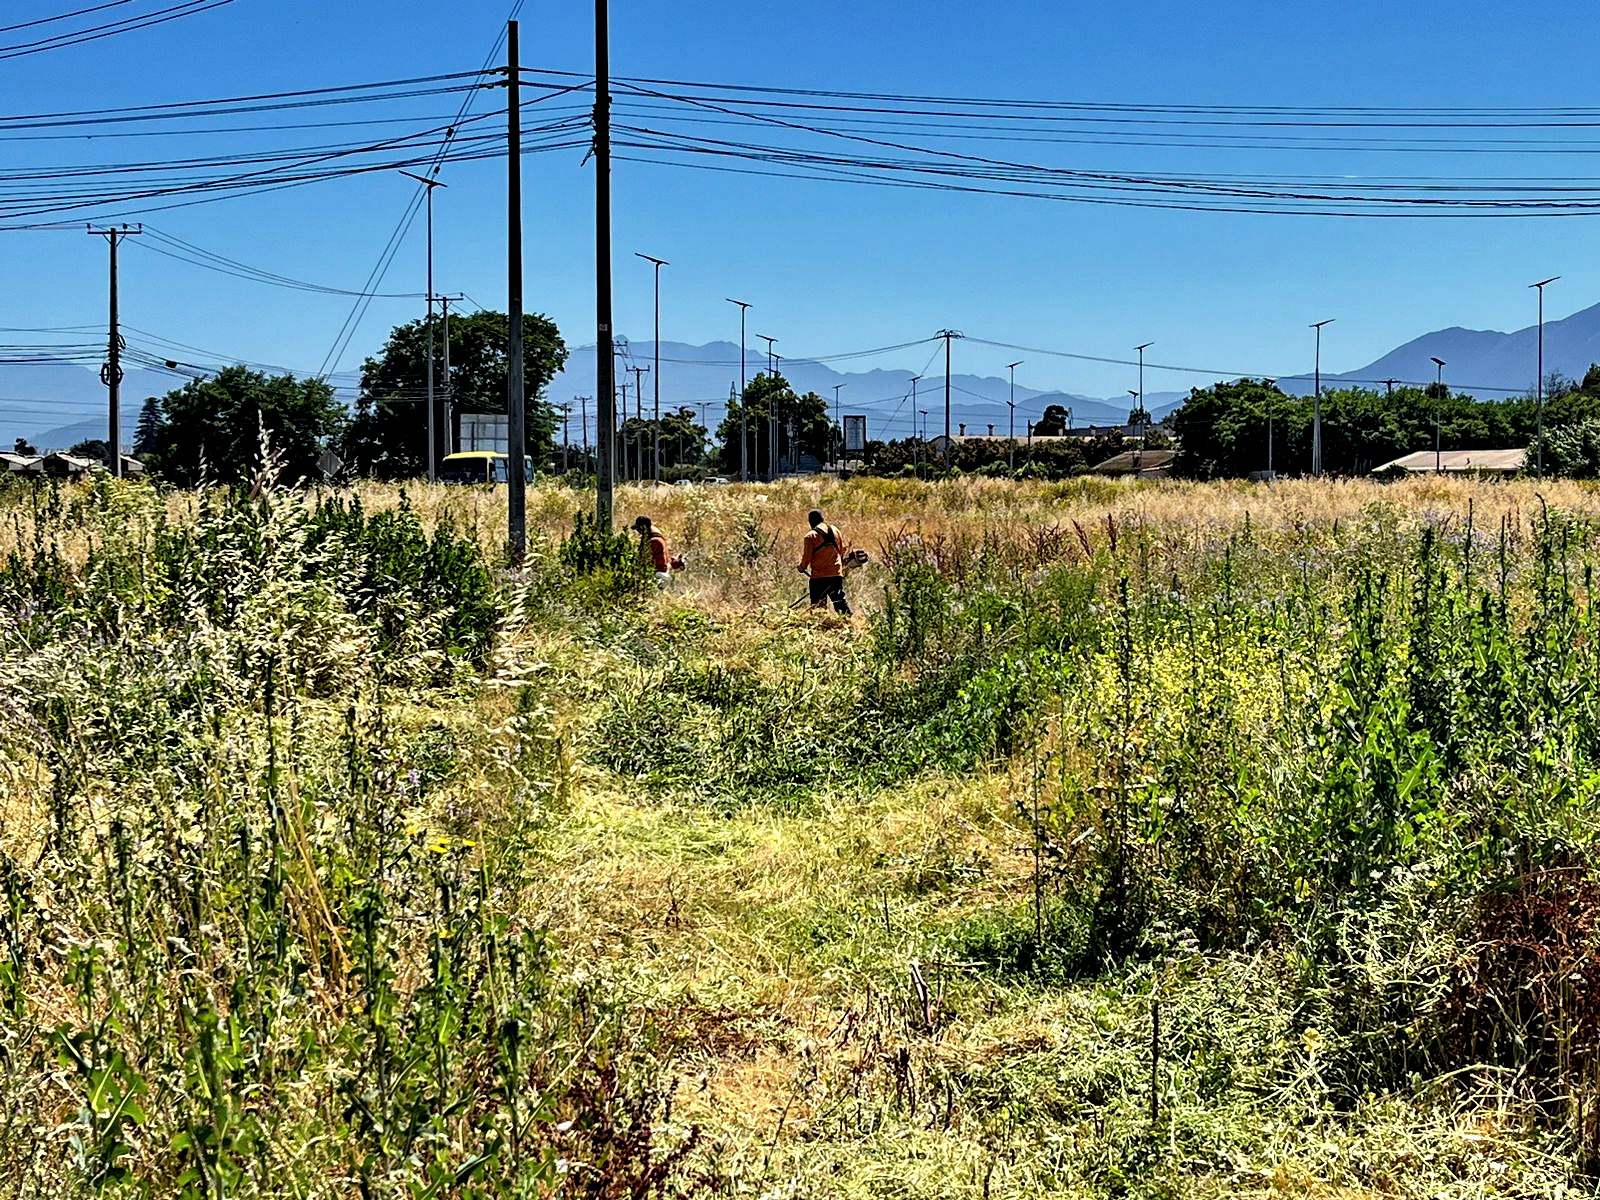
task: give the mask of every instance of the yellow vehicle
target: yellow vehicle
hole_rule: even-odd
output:
[[[440,464],[439,481],[446,484],[503,484],[509,481],[509,460],[506,454],[494,451],[464,451],[447,455]],[[535,477],[531,457],[524,456],[525,480],[531,482]]]

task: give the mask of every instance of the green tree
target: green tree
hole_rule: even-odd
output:
[[[109,463],[111,456],[111,449],[109,443],[104,439],[95,438],[82,440],[70,447],[67,453],[73,456],[89,459],[103,463]]]
[[[268,376],[243,366],[232,366],[168,393],[160,402],[164,415],[153,451],[161,476],[180,486],[194,486],[205,480],[228,483],[243,480],[262,467],[260,448],[263,429],[283,467],[282,479],[293,481],[313,473],[318,455],[341,435],[348,415],[327,383],[319,379],[298,379],[291,375]]]
[[[730,473],[738,471],[741,422],[747,434],[748,467],[753,476],[768,477],[776,473],[772,458],[772,440],[775,427],[779,465],[790,465],[799,453],[824,459],[836,429],[828,414],[828,403],[814,391],[799,396],[780,373],[763,373],[748,381],[743,398],[732,400],[716,434],[718,466]]]
[[[141,458],[154,453],[161,437],[165,418],[161,400],[155,397],[148,397],[142,404],[133,444],[133,454]]]
[[[19,455],[30,456],[38,455],[37,449],[24,438],[19,437],[15,439],[13,452]]]
[[[1168,421],[1181,447],[1174,461],[1174,473],[1200,479],[1239,477],[1267,469],[1269,417],[1271,426],[1273,468],[1277,473],[1310,469],[1310,405],[1304,400],[1284,394],[1272,380],[1243,379],[1231,382],[1220,382],[1207,389],[1195,389]]]
[[[1052,403],[1045,408],[1040,418],[1033,424],[1033,435],[1038,436],[1062,436],[1068,431],[1068,413],[1066,407]]]
[[[394,328],[379,353],[363,363],[358,401],[344,441],[344,457],[361,473],[394,479],[425,474],[427,455],[426,377],[428,324],[424,319]],[[435,389],[440,411],[436,426],[437,451],[441,457],[450,450],[443,414],[447,381],[450,401],[456,411],[505,413],[507,396],[509,327],[506,314],[486,310],[454,317],[449,321],[450,367],[448,382],[443,371],[444,325],[441,317],[434,317]],[[543,400],[543,392],[567,360],[568,350],[555,324],[540,314],[525,314],[523,324],[527,452],[538,462],[549,462],[559,423],[555,410]]]
[[[1591,417],[1574,422],[1546,429],[1543,441],[1543,468],[1546,474],[1554,476],[1590,480],[1600,478],[1600,419]],[[1528,468],[1531,470],[1538,454],[1539,444],[1535,442],[1528,450]]]

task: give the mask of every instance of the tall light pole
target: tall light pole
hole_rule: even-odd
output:
[[[1015,402],[1014,404],[1015,385],[1014,374],[1016,366],[1021,365],[1023,359],[1006,365],[1010,374],[1008,406],[1008,469],[1014,470],[1014,453],[1015,449],[1014,432]]]
[[[1314,409],[1312,455],[1312,472],[1314,477],[1320,477],[1322,473],[1322,441],[1320,407],[1320,337],[1322,328],[1335,320],[1330,318],[1310,325],[1315,331],[1314,385]]]
[[[918,410],[917,406],[918,402],[917,389],[921,376],[912,376],[910,380],[911,388],[911,399],[913,407],[913,439],[920,439],[921,436],[918,430],[916,416]]]
[[[1538,291],[1538,337],[1536,393],[1537,397],[1536,468],[1538,475],[1542,477],[1542,436],[1544,397],[1543,393],[1544,381],[1543,356],[1543,288],[1561,277],[1557,276],[1529,285]]]
[[[430,482],[437,482],[437,454],[433,304],[434,299],[433,264],[434,257],[433,240],[433,193],[436,188],[449,186],[436,179],[400,170],[401,174],[422,184],[426,190],[426,284],[427,296],[426,305],[427,349],[426,378],[426,426],[427,446],[426,463],[427,477]]]
[[[653,381],[654,395],[654,415],[652,481],[659,481],[660,475],[660,272],[661,266],[671,265],[666,261],[636,251],[634,255],[654,264],[654,310],[655,316]]]
[[[740,364],[741,369],[739,402],[740,406],[740,423],[739,477],[742,483],[748,479],[747,458],[748,429],[747,424],[747,406],[745,402],[745,391],[747,387],[746,366],[746,320],[747,310],[751,305],[747,302],[730,298],[726,301],[737,306],[741,311]]]
[[[1445,361],[1437,357],[1432,357],[1431,361],[1436,364],[1436,387],[1435,400],[1436,422],[1436,474],[1442,474],[1441,433],[1441,411],[1444,392],[1442,381],[1442,369],[1446,365]]]

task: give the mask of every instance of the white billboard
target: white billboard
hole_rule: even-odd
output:
[[[864,454],[867,435],[865,415],[844,415],[843,422],[844,449],[846,454]]]

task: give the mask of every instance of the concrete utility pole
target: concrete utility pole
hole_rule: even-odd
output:
[[[834,443],[831,437],[829,443],[835,445],[834,464],[836,468],[842,457],[842,444],[843,434],[839,392],[845,384],[834,384],[835,397],[834,424],[837,432],[838,442]]]
[[[766,479],[776,478],[776,418],[775,389],[769,387],[768,405],[765,417],[766,427],[764,440],[767,459]],[[776,356],[772,348],[777,338],[767,335],[757,335],[757,339],[767,342],[768,370],[769,383],[776,379]],[[756,457],[757,474],[761,476],[758,453]]]
[[[100,375],[108,390],[108,445],[113,477],[123,477],[120,419],[120,387],[123,377],[120,359],[124,343],[120,333],[119,306],[118,243],[121,238],[142,234],[142,227],[112,227],[90,230],[91,235],[107,237],[109,251],[109,290],[107,358]]]
[[[1320,339],[1322,327],[1336,320],[1331,318],[1310,325],[1315,331],[1314,408],[1312,455],[1312,472],[1314,477],[1320,477],[1322,473],[1322,440],[1320,406],[1321,391],[1320,384]]]
[[[1140,398],[1136,408],[1143,408],[1142,398],[1144,394],[1144,351],[1154,343],[1148,342],[1135,348],[1139,356],[1139,366],[1138,389],[1136,395]]]
[[[560,406],[563,417],[562,462],[562,470],[565,475],[569,467],[568,456],[570,441],[570,420],[571,404],[564,404]]]
[[[1133,464],[1135,477],[1139,475],[1142,468],[1142,445],[1133,452]],[[1138,391],[1129,388],[1129,393],[1134,402],[1134,411],[1142,410],[1142,394]],[[1129,422],[1137,429],[1139,425],[1135,422]]]
[[[741,482],[747,481],[748,477],[747,450],[748,444],[748,414],[745,402],[745,392],[747,388],[746,353],[746,317],[750,303],[728,298],[727,302],[739,306],[741,314],[740,356],[740,383],[739,387],[740,423],[739,477]]]
[[[655,482],[660,480],[660,282],[660,268],[669,262],[636,251],[634,255],[654,264],[654,309],[655,321],[654,344],[654,415],[653,460],[651,477]]]
[[[450,381],[450,306],[465,296],[439,296],[438,303],[443,310],[443,333],[445,337],[445,393],[442,398],[445,426],[439,433],[446,454],[450,454],[456,440],[456,391]]]
[[[521,566],[526,554],[526,477],[522,462],[526,446],[523,326],[523,298],[520,63],[518,22],[508,21],[507,107],[508,127],[507,251],[508,271],[507,494],[508,516],[508,554],[512,566]]]
[[[773,479],[781,477],[781,435],[783,427],[783,419],[780,415],[776,392],[774,393],[769,418],[769,465]],[[782,358],[774,353],[772,357],[772,373],[774,380],[778,374],[778,365]]]
[[[574,397],[580,405],[580,411],[582,443],[584,458],[584,470],[588,471],[588,459],[590,451],[588,428],[587,405],[590,397],[584,395]]]
[[[1006,363],[1005,367],[1011,374],[1011,397],[1004,403],[1010,412],[1010,421],[1006,422],[1006,470],[1016,470],[1016,369],[1023,364],[1019,357],[1014,363]]]
[[[964,336],[959,332],[944,328],[935,335],[944,339],[945,343],[945,390],[944,435],[948,452],[951,424],[951,350],[952,340]]]
[[[1393,388],[1394,384],[1400,382],[1398,379],[1391,378],[1380,381],[1386,386],[1386,397],[1392,397]]]
[[[1436,424],[1436,474],[1442,474],[1441,429],[1441,418],[1442,402],[1445,394],[1442,383],[1442,369],[1446,365],[1445,361],[1437,357],[1432,357],[1431,361],[1436,364],[1436,389],[1435,402]]]
[[[642,374],[651,371],[650,367],[636,365],[630,368],[635,373],[636,423],[636,434],[635,457],[636,479],[642,482],[647,477],[645,473],[642,407]]]
[[[1542,440],[1545,378],[1543,364],[1543,288],[1561,277],[1557,276],[1529,285],[1538,291],[1538,326],[1537,379],[1536,383],[1537,397],[1536,468],[1537,473],[1541,478],[1543,474],[1543,449]]]
[[[594,154],[596,162],[596,346],[603,350],[613,345],[611,225],[611,169],[609,39],[608,0],[595,0],[595,57]],[[613,519],[615,458],[615,365],[610,353],[597,352],[597,428],[602,432],[597,467],[596,515],[601,528],[610,531]]]
[[[434,293],[433,270],[434,259],[433,236],[433,193],[436,188],[449,186],[434,178],[417,175],[407,171],[399,171],[402,175],[421,183],[426,188],[426,327],[427,353],[426,376],[427,433],[428,447],[426,458],[427,479],[431,482],[437,482],[437,454],[438,442],[436,430],[435,363],[433,311]]]

